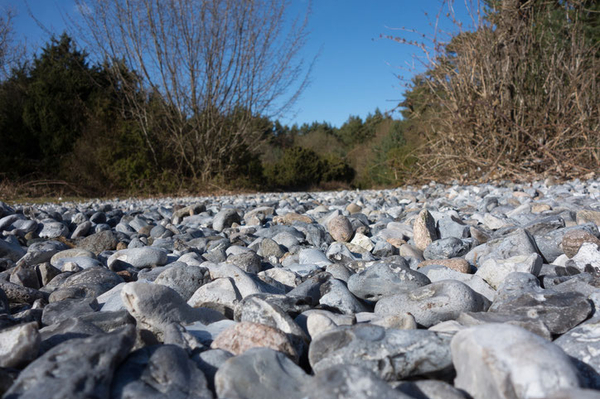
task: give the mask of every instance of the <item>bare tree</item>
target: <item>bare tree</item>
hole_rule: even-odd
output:
[[[259,142],[259,132],[253,130],[252,121],[257,116],[276,116],[289,109],[306,85],[310,67],[298,56],[307,36],[307,13],[293,19],[288,15],[289,1],[283,0],[76,0],[89,38],[113,67],[120,85],[124,86],[129,111],[134,112],[149,148],[157,158],[155,112],[149,112],[149,99],[153,97],[154,109],[158,107],[167,122],[160,133],[177,156],[179,169],[205,181],[217,174],[227,174],[242,152],[255,148]],[[132,79],[131,70],[137,78]]]
[[[0,15],[0,76],[1,76],[7,73],[8,66],[11,62],[11,57],[12,27],[12,23],[13,13],[10,9],[2,10],[2,13]]]

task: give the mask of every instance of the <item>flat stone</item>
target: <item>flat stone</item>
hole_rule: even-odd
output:
[[[391,315],[409,313],[413,315],[417,323],[425,327],[429,327],[443,321],[456,319],[463,312],[477,312],[487,310],[487,300],[462,282],[453,280],[443,280],[418,288],[406,292],[383,298],[375,305],[375,313],[381,315]]]
[[[462,273],[469,273],[470,269],[469,263],[464,259],[458,258],[453,259],[445,259],[427,260],[419,263],[417,268],[420,268],[432,265],[438,265],[443,266],[449,269]]]
[[[162,285],[140,282],[133,282],[125,285],[121,290],[121,296],[124,304],[128,312],[136,319],[140,326],[149,330],[160,336],[163,334],[165,328],[172,323],[189,324],[199,321],[205,324],[224,319],[224,316],[220,313],[211,309],[203,308],[192,308],[172,289]]]
[[[131,326],[114,333],[70,340],[52,349],[27,366],[19,375],[16,381],[6,393],[4,397],[12,399],[19,398],[80,398],[84,397],[95,398],[108,398],[110,394],[110,388],[115,370],[122,360],[127,356],[135,341],[135,328]]]
[[[348,281],[348,289],[355,295],[360,298],[372,301],[377,301],[384,297],[391,296],[401,291],[409,290],[430,284],[430,280],[423,274],[410,268],[406,262],[400,263],[395,263],[377,262],[360,272],[351,276]]]
[[[324,332],[314,337],[309,349],[309,361],[316,375],[332,366],[345,365],[352,365],[359,366],[371,371],[383,380],[390,381],[411,377],[427,375],[431,376],[446,373],[452,369],[449,343],[452,336],[423,330],[401,330],[391,329],[387,330],[382,327],[368,324],[360,324],[350,327],[338,327],[332,330]]]
[[[263,324],[248,322],[239,322],[218,335],[211,345],[211,349],[223,349],[236,355],[240,355],[253,348],[269,348],[280,352],[286,355],[297,363],[298,361],[298,354],[285,333],[278,329]]]
[[[130,248],[121,250],[116,252],[108,258],[108,265],[109,269],[116,261],[122,262],[132,267],[139,269],[165,265],[167,262],[167,254],[162,250],[151,247],[144,247],[140,248]]]
[[[561,293],[549,289],[545,290],[539,287],[539,282],[534,276],[524,273],[511,273],[500,287],[494,301],[489,309],[490,312],[496,312],[510,315],[514,314],[541,320],[553,334],[562,334],[584,321],[592,313],[593,308],[586,296],[576,292]]]
[[[69,235],[69,231],[68,227],[63,224],[63,223],[51,220],[42,220],[42,229],[38,234],[40,238],[45,238],[52,239],[60,237],[66,237]]]
[[[455,387],[464,390],[474,398],[541,398],[562,389],[579,387],[578,372],[568,357],[559,347],[534,334],[514,325],[490,323],[459,331],[452,340],[452,360],[456,370]]]
[[[266,348],[255,348],[247,351],[243,354],[229,359],[219,368],[215,376],[215,387],[218,398],[241,398],[250,399],[279,398],[300,399],[305,398],[312,384],[312,378],[282,353]]]
[[[531,235],[526,231],[522,229],[517,229],[516,231],[503,237],[491,240],[484,244],[477,246],[469,251],[464,257],[468,262],[476,267],[480,267],[486,260],[491,259],[499,260],[521,255],[528,256],[534,253],[538,253],[538,249],[536,243]]]

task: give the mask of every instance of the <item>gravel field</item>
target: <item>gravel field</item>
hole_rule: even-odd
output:
[[[416,399],[501,398],[600,398],[600,318],[595,311],[600,304],[600,180],[560,182],[549,179],[529,184],[500,183],[467,186],[435,184],[391,190],[300,193],[272,193],[218,197],[136,199],[10,206],[0,201],[0,395],[4,398],[325,398],[412,398]]]

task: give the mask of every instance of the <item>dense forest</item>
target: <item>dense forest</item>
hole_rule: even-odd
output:
[[[243,64],[270,71],[254,48],[208,27],[211,37],[205,48],[232,40],[240,54],[170,54],[171,58],[156,58],[155,63],[167,71],[200,61],[207,65],[203,75],[190,67],[189,80],[152,82],[153,75],[130,54],[101,52],[91,56],[67,33],[54,37],[31,57],[12,62],[0,84],[0,184],[4,187],[42,187],[79,195],[147,194],[210,191],[218,188],[256,190],[287,190],[390,187],[421,179],[461,180],[494,179],[523,179],[549,174],[565,177],[588,176],[600,167],[600,89],[599,85],[600,5],[595,1],[553,1],[487,0],[473,30],[461,30],[448,41],[435,40],[432,47],[397,36],[388,39],[415,46],[427,54],[424,71],[411,79],[395,117],[376,109],[364,119],[353,115],[339,128],[323,122],[287,127],[256,105],[270,102],[245,89],[256,83],[246,74],[235,77],[227,87],[217,86],[232,75],[231,69],[216,77],[208,73],[243,59]],[[10,32],[10,19],[4,16],[0,33],[0,57],[5,67],[12,48],[3,32]],[[246,27],[258,36],[268,21],[275,31],[281,21],[265,14],[261,24]],[[231,14],[243,21],[249,16],[234,1],[222,0]],[[188,9],[167,9],[162,15],[172,16],[161,24],[175,24]],[[116,45],[131,40],[96,31],[94,35]],[[293,70],[293,53],[277,63],[287,67],[272,74],[279,79],[283,71]],[[156,55],[165,57],[164,47],[156,47]],[[96,7],[110,7],[111,2],[98,1]],[[297,70],[289,76],[290,82],[299,77]]]

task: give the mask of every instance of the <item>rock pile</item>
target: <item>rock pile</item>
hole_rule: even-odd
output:
[[[137,200],[10,206],[0,201],[0,394],[4,398],[416,398],[600,398],[600,239],[600,182],[578,180],[561,184],[539,183],[467,186],[434,184],[395,190],[283,194],[263,194],[220,197]]]

